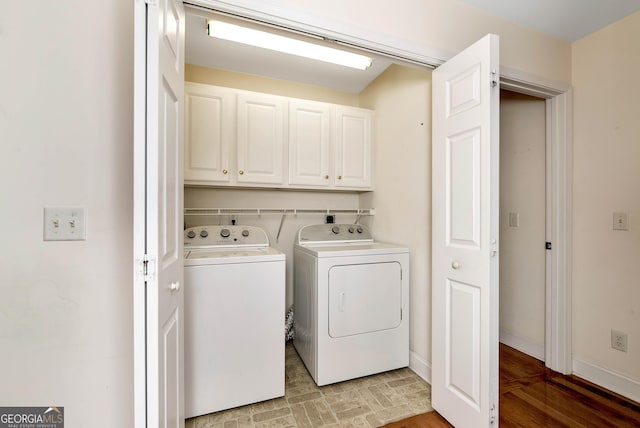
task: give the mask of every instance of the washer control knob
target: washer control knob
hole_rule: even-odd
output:
[[[352,226],[348,228],[348,232],[350,233],[354,233],[355,230],[354,227],[353,228]]]
[[[356,232],[360,234],[363,233],[364,229],[360,226],[358,226],[356,230],[358,231]]]
[[[201,229],[200,235],[202,238],[206,238],[208,235],[208,231],[203,229],[202,231]]]
[[[187,232],[187,237],[191,239],[193,239],[196,235],[195,231],[191,230]]]
[[[333,226],[331,229],[331,230],[334,234],[338,234],[340,232],[340,228],[337,226]]]
[[[224,238],[228,238],[230,235],[230,230],[226,228],[220,230],[220,236]]]
[[[243,237],[247,237],[251,234],[250,233],[248,229],[243,229],[245,230],[242,230],[241,234]]]

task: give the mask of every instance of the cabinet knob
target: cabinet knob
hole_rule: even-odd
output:
[[[329,179],[329,175],[325,175],[324,179],[325,177],[325,179]]]
[[[338,180],[341,180],[342,178],[341,174],[339,177],[338,175]]]
[[[228,175],[228,170],[227,169],[223,169],[222,173],[226,175],[227,173]]]
[[[243,170],[239,170],[238,172],[241,176],[242,174],[243,176],[244,172]]]

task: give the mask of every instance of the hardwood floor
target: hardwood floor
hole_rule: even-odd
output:
[[[546,369],[544,363],[505,345],[500,344],[500,427],[617,427],[640,427],[640,404],[636,403],[575,376],[565,376]],[[387,428],[452,427],[447,421],[435,412],[431,412],[386,425]]]

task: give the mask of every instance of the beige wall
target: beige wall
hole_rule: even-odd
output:
[[[185,81],[207,84],[246,90],[296,98],[339,104],[358,107],[359,95],[331,89],[305,84],[268,78],[247,74],[239,73],[187,64],[185,68]]]
[[[574,125],[573,274],[573,350],[575,359],[624,375],[640,383],[640,108],[640,84],[638,80],[640,73],[640,13],[637,13],[573,44]],[[624,353],[610,348],[610,329],[615,329],[628,333],[628,352]],[[629,231],[612,231],[612,212],[626,212],[629,216]],[[640,399],[636,389],[636,400]]]
[[[368,38],[373,34],[381,37],[379,41],[393,46],[394,42],[401,41],[422,50],[425,46],[440,51],[447,56],[460,51],[488,33],[501,35],[500,47],[501,65],[518,69],[551,80],[569,82],[571,78],[571,48],[569,43],[532,30],[526,27],[489,14],[459,0],[411,0],[379,1],[355,0],[346,2],[342,0],[271,0],[267,6],[259,0],[242,2],[252,4],[256,9],[271,8],[280,14],[302,22],[321,21],[323,25],[348,34]]]
[[[67,427],[131,427],[133,418],[132,194],[133,54],[133,1],[125,0],[102,2],[68,0],[61,2],[0,2],[0,50],[3,54],[0,69],[0,184],[2,229],[0,267],[0,402],[2,406],[64,406]],[[43,206],[82,206],[87,208],[87,241],[78,242],[43,242]]]
[[[500,108],[500,313],[499,321],[501,341],[538,358],[544,359],[545,323],[545,149],[545,100],[507,91],[501,91]],[[519,224],[515,227],[509,225],[509,213],[518,214]]]
[[[361,93],[361,105],[376,110],[375,131],[375,157],[374,174],[377,188],[374,192],[361,195],[361,205],[375,207],[376,214],[372,221],[375,239],[409,246],[410,253],[410,347],[415,357],[426,363],[431,361],[431,188],[431,72],[427,70],[392,66]]]

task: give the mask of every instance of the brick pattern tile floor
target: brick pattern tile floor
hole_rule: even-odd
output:
[[[189,419],[186,422],[186,428],[221,428],[254,427],[274,428],[287,427],[375,427],[433,410],[430,404],[430,385],[409,369],[405,368],[331,385],[317,387],[291,344],[286,345],[285,379],[285,396],[276,399]]]

